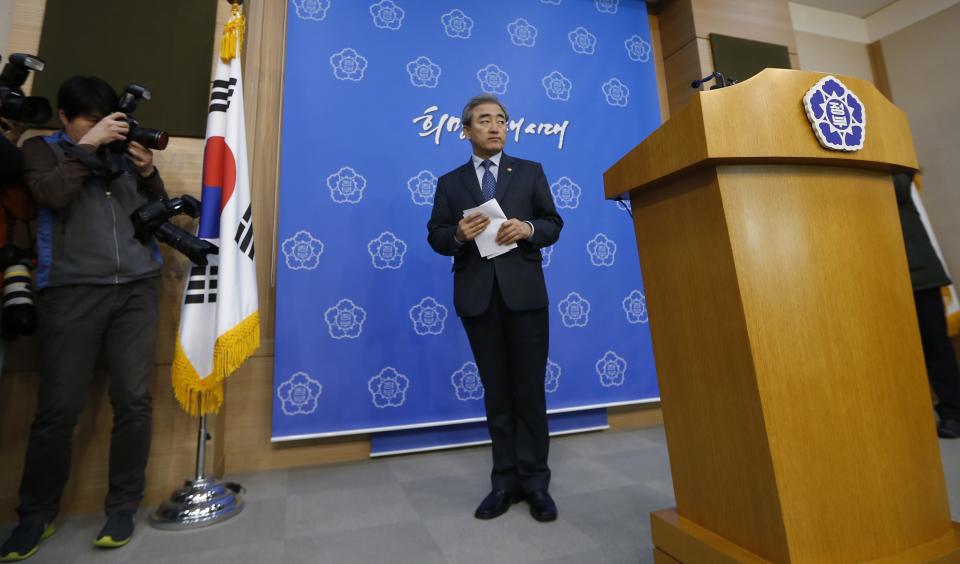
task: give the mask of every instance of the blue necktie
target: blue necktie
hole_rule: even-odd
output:
[[[487,201],[495,197],[496,183],[496,179],[490,170],[490,167],[493,166],[493,162],[489,160],[484,160],[480,165],[484,167],[485,171],[482,178],[481,187],[483,200]]]

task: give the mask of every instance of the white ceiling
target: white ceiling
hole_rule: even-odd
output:
[[[896,0],[790,0],[795,3],[831,11],[843,13],[862,18],[865,18],[891,4],[895,3]]]

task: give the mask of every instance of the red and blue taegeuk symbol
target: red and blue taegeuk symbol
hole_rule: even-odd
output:
[[[236,160],[231,150],[222,136],[215,136],[207,139],[204,152],[202,183],[201,213],[198,236],[202,238],[220,238],[220,219],[222,211],[234,193],[236,182]]]

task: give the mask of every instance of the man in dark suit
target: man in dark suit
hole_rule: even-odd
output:
[[[492,94],[473,97],[464,108],[462,119],[463,131],[474,151],[469,162],[439,178],[427,238],[434,251],[454,258],[454,305],[467,333],[485,390],[484,400],[493,453],[492,490],[474,513],[478,519],[492,519],[506,512],[512,503],[527,499],[532,516],[539,521],[556,520],[557,508],[547,491],[551,474],[547,462],[549,444],[544,384],[548,350],[548,299],[539,250],[557,241],[563,222],[555,208],[541,164],[505,155],[503,149],[508,133],[508,115],[502,104]],[[490,218],[477,212],[463,218],[463,211],[480,205],[495,197],[507,217],[496,233],[496,242],[505,246],[516,242],[518,248],[491,258],[482,258],[474,239],[490,226]]]

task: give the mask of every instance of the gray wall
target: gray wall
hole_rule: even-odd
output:
[[[865,44],[853,41],[849,41],[805,32],[796,31],[797,52],[801,70],[824,72],[851,76],[873,81],[869,58]]]
[[[910,121],[919,161],[924,173],[922,198],[954,282],[960,284],[960,60],[958,56],[960,23],[960,5],[956,5],[884,38],[881,42],[894,103],[906,112]]]

